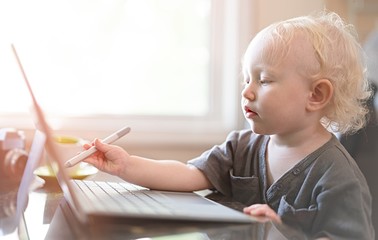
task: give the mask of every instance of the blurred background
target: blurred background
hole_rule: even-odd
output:
[[[57,133],[76,136],[91,140],[96,137],[102,138],[125,125],[132,127],[131,133],[117,143],[127,148],[131,153],[158,158],[171,158],[184,161],[196,156],[213,145],[222,142],[229,131],[245,127],[240,105],[241,78],[240,69],[241,58],[249,42],[258,31],[273,22],[326,9],[337,12],[347,21],[356,25],[362,44],[377,27],[378,11],[378,0],[315,0],[311,1],[291,0],[286,1],[272,0],[157,0],[79,0],[58,1],[38,0],[0,1],[0,90],[0,128],[13,127],[25,131],[28,141],[34,128],[29,112],[30,100],[10,47],[11,43],[15,44],[32,87],[53,128]]]
[[[64,1],[50,0],[3,0],[0,4],[0,128],[16,128],[25,134],[26,149],[30,142],[35,129],[29,110],[31,101],[10,47],[11,42],[15,45],[37,99],[44,110],[51,126],[57,134],[87,139],[102,138],[126,125],[131,127],[131,133],[116,143],[131,153],[159,159],[174,159],[185,161],[198,155],[215,144],[220,144],[231,130],[246,128],[240,106],[241,76],[240,65],[243,54],[249,42],[257,32],[273,22],[326,9],[336,12],[348,22],[356,26],[360,41],[367,51],[369,69],[368,75],[373,84],[378,85],[377,61],[378,0],[226,0],[68,0]],[[370,104],[372,113],[368,129],[348,138],[341,136],[343,143],[355,158],[367,177],[375,200],[377,196],[376,174],[377,170],[377,156],[376,101],[373,97]],[[375,209],[375,223],[377,218]]]

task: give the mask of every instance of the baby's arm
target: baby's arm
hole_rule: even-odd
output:
[[[131,156],[122,148],[118,146],[102,143],[100,140],[96,139],[93,144],[99,150],[84,161],[93,165],[100,170],[111,174],[116,175],[129,182],[153,189],[177,191],[193,191],[211,188],[211,184],[202,172],[193,166],[185,164],[181,162],[173,160],[154,160],[136,156]],[[92,145],[86,144],[83,148],[88,149]]]
[[[193,166],[184,164],[184,163],[174,160],[154,160],[131,155],[129,159],[129,164],[120,175],[121,178],[136,184],[152,189],[156,189],[176,191],[193,191],[211,188],[211,184],[200,170]]]

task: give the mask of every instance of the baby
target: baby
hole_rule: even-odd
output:
[[[353,27],[344,23],[336,13],[323,12],[316,16],[308,16],[295,18],[273,24],[261,31],[250,43],[245,54],[242,67],[245,85],[242,94],[242,109],[251,129],[231,132],[223,144],[214,147],[186,164],[171,160],[155,160],[131,155],[120,147],[103,143],[97,138],[93,143],[99,151],[84,160],[101,170],[118,176],[127,181],[153,189],[181,191],[193,191],[205,189],[213,189],[247,206],[243,212],[255,216],[263,216],[275,222],[283,222],[303,231],[312,238],[353,239],[375,239],[371,219],[371,196],[365,179],[354,161],[332,132],[353,133],[364,126],[366,113],[365,102],[370,95],[362,52],[355,35]],[[91,145],[85,145],[86,150]]]

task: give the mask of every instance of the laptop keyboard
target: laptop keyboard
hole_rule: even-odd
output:
[[[116,212],[122,211],[131,214],[139,214],[141,213],[151,215],[160,214],[169,215],[173,214],[173,209],[170,208],[168,199],[162,193],[154,191],[153,192],[146,188],[124,182],[110,182],[96,181],[76,180],[72,180],[88,198],[88,208],[90,204],[97,210],[101,211]]]

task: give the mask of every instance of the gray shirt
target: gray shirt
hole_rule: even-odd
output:
[[[284,223],[299,229],[313,237],[327,236],[333,239],[374,239],[374,231],[371,220],[371,196],[365,178],[354,161],[335,136],[325,144],[302,160],[269,187],[267,183],[265,156],[269,136],[255,134],[249,130],[231,132],[225,142],[205,152],[200,156],[188,162],[203,171],[216,190],[238,202],[248,205],[259,203],[266,203],[280,215]]]

